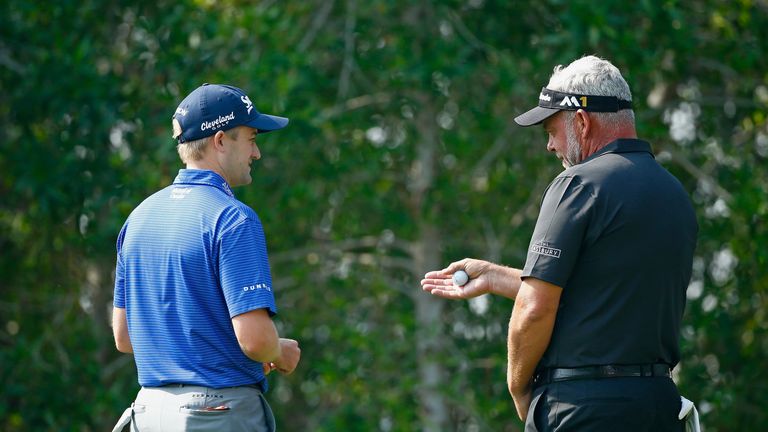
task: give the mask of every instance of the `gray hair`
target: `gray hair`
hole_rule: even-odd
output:
[[[563,92],[601,96],[614,96],[624,100],[633,101],[629,86],[618,69],[609,61],[593,56],[585,56],[574,61],[567,66],[560,65],[556,66],[547,86],[549,89]],[[595,112],[589,113],[608,126],[613,127],[623,124],[629,124],[634,125],[635,121],[634,112],[630,109],[625,109],[617,112]],[[575,115],[575,111],[566,111],[566,121],[571,122]]]
[[[186,163],[203,159],[208,143],[213,137],[213,135],[196,140],[177,144],[177,151],[182,162]],[[230,138],[236,141],[239,131],[239,127],[235,127],[224,132]]]

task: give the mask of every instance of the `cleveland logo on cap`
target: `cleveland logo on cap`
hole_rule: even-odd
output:
[[[216,119],[212,121],[205,121],[200,125],[200,130],[203,131],[210,129],[216,129],[221,128],[226,126],[230,121],[235,119],[234,110],[227,115],[221,115]]]

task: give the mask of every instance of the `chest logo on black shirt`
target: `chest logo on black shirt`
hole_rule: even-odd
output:
[[[549,243],[544,241],[541,241],[536,243],[531,246],[530,251],[537,254],[548,256],[556,258],[560,258],[561,253],[561,249],[553,248]]]

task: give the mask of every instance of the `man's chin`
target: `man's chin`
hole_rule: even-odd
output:
[[[570,160],[566,157],[564,157],[560,159],[562,164],[564,168],[565,169],[569,168],[581,162],[581,160],[580,159],[575,161],[575,163]]]
[[[252,178],[250,175],[240,179],[236,182],[234,182],[229,186],[234,187],[245,186],[251,184],[252,182]]]

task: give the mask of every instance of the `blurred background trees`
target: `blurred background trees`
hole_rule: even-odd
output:
[[[109,328],[116,234],[130,210],[149,194],[171,182],[180,166],[170,134],[170,116],[181,98],[203,82],[229,83],[246,89],[259,110],[291,117],[290,128],[258,139],[264,158],[254,166],[254,184],[234,192],[257,211],[265,224],[275,280],[281,333],[301,340],[303,363],[290,377],[272,377],[269,398],[284,431],[521,431],[505,383],[505,334],[512,301],[486,297],[463,303],[434,299],[419,290],[422,274],[469,255],[521,267],[544,187],[562,168],[546,151],[543,131],[513,127],[512,118],[533,104],[554,67],[588,53],[608,58],[622,70],[633,90],[640,135],[651,142],[659,160],[682,181],[695,203],[701,228],[682,341],[684,358],[675,375],[683,393],[698,403],[706,430],[756,430],[768,424],[768,379],[763,364],[768,352],[766,298],[768,287],[768,125],[768,5],[764,0],[599,2],[550,0],[533,2],[461,1],[164,1],[106,2],[91,0],[50,2],[11,0],[0,4],[0,233],[0,430],[107,431],[138,390],[132,357],[115,352]]]

